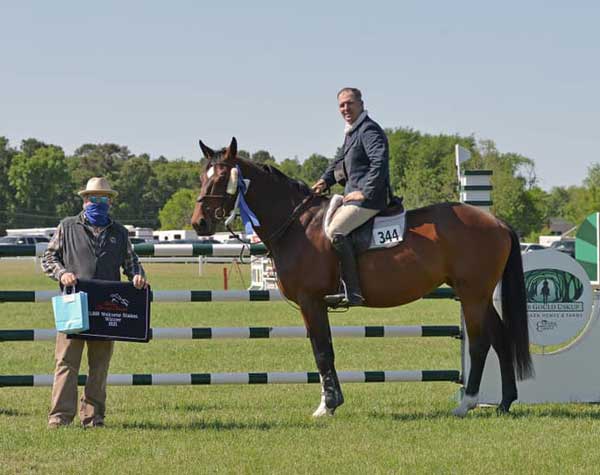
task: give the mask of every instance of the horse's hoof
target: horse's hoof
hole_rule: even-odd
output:
[[[471,396],[465,395],[462,400],[459,406],[453,410],[453,415],[457,417],[464,418],[469,411],[477,407],[478,399],[477,395]]]
[[[460,418],[464,418],[470,409],[466,408],[459,406],[452,411],[453,415]]]
[[[312,416],[316,418],[326,416],[333,416],[335,411],[335,408],[331,409],[326,406],[324,399],[323,399],[318,407],[314,412]]]
[[[510,405],[507,406],[503,404],[500,404],[496,409],[496,414],[499,416],[507,415],[510,414]]]
[[[344,403],[344,399],[343,394],[339,389],[330,393],[324,394],[322,395],[320,404],[313,414],[313,417],[332,416],[334,415],[336,409]]]

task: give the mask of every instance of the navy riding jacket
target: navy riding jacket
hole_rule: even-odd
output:
[[[347,194],[353,191],[361,191],[366,196],[364,201],[350,202],[363,208],[382,210],[386,208],[388,201],[388,192],[390,180],[389,175],[389,147],[387,138],[382,128],[367,116],[357,128],[347,135],[340,153],[331,161],[321,178],[325,181],[329,188],[337,182],[345,186],[344,193]],[[339,170],[343,170],[344,178],[335,180]]]

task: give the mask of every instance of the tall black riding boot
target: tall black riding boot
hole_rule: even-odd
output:
[[[325,296],[325,300],[328,305],[335,307],[341,307],[360,306],[364,304],[364,299],[361,292],[357,266],[356,259],[351,241],[349,237],[339,234],[335,234],[332,240],[332,244],[340,260],[342,279],[344,281],[346,293],[342,293]]]

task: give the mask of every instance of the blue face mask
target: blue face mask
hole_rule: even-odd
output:
[[[109,224],[110,220],[108,215],[109,207],[108,203],[89,203],[84,210],[84,214],[86,218],[92,225],[97,226],[105,226]]]

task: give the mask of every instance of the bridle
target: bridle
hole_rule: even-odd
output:
[[[235,207],[235,201],[239,192],[237,184],[237,176],[235,179],[235,190],[233,193],[229,192],[231,184],[233,167],[228,167],[228,175],[230,176],[225,193],[219,194],[213,194],[199,195],[196,200],[196,203],[199,203],[202,207],[202,202],[207,199],[214,200],[218,203],[220,200],[220,205],[215,208],[213,213],[214,219],[218,222],[222,222],[226,217],[227,212],[226,212],[225,208],[232,199],[234,201],[233,210]],[[210,163],[214,166],[218,160],[213,159]],[[207,211],[213,209],[206,205]],[[212,188],[214,189],[214,183]]]
[[[213,199],[216,201],[220,200],[220,206],[215,207],[213,213],[213,217],[217,222],[221,222],[225,219],[226,215],[225,208],[228,202],[228,200],[235,199],[237,194],[235,195],[230,195],[226,193],[221,194],[200,195],[196,200],[202,207],[202,202],[206,199]],[[213,210],[213,208],[206,205],[207,210]]]
[[[213,199],[221,202],[221,205],[214,209],[213,215],[215,220],[220,223],[224,221],[230,233],[235,234],[229,227],[228,220],[233,218],[235,211],[238,206],[238,196],[240,192],[240,188],[237,184],[233,194],[227,192],[220,194],[209,194],[197,197],[196,202],[202,204],[203,199]],[[310,202],[319,195],[311,192],[309,195],[305,196],[303,200],[295,207],[285,222],[266,238],[265,241],[272,245],[277,241],[282,238],[292,223],[300,217],[303,212],[307,209]],[[235,200],[234,204],[231,211],[231,216],[225,221],[227,213],[225,210],[228,200]]]

